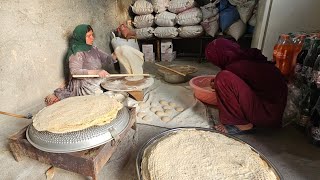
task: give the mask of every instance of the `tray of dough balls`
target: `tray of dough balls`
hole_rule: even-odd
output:
[[[139,180],[149,180],[153,179],[162,180],[174,179],[175,180],[198,179],[253,179],[276,180],[282,179],[281,175],[275,167],[265,156],[248,144],[232,136],[226,135],[219,133],[214,130],[205,128],[176,128],[161,133],[153,137],[143,145],[138,154],[136,160],[136,168]]]

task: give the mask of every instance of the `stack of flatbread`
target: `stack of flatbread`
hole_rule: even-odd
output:
[[[46,107],[39,112],[33,119],[33,125],[37,131],[48,131],[54,133],[64,133],[82,130],[96,125],[101,126],[109,123],[116,118],[118,111],[124,106],[115,99],[105,95],[88,95],[86,96],[77,96],[64,99],[50,106]]]
[[[208,132],[210,131],[188,130],[183,130],[178,132],[169,134],[161,138],[146,149],[143,156],[141,167],[142,176],[144,180],[165,180],[172,179],[176,180],[199,179],[253,179],[276,180],[277,178],[273,171],[263,159],[255,152],[251,150],[250,146],[218,133]]]

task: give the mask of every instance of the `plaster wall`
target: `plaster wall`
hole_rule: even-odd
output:
[[[96,34],[95,45],[110,54],[110,31],[115,29],[118,25],[126,20],[129,0],[28,0],[16,0],[10,1],[0,0],[0,15],[1,19],[0,36],[0,111],[4,111],[18,114],[35,113],[44,107],[44,97],[49,94],[64,82],[63,62],[68,46],[68,42],[74,28],[79,24],[91,24]],[[1,114],[0,119],[5,118]]]

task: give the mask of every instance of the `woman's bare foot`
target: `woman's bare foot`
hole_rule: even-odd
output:
[[[51,105],[59,101],[59,98],[53,94],[51,94],[45,97],[45,102],[47,106]]]
[[[247,131],[253,128],[253,124],[249,123],[250,124],[242,125],[234,125],[235,127],[241,131]],[[227,134],[229,133],[225,126],[226,125],[221,124],[217,124],[219,125],[214,126],[214,130],[215,129],[220,132]]]

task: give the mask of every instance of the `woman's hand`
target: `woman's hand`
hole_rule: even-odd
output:
[[[113,60],[116,61],[117,61],[117,57],[115,52],[111,54]]]
[[[109,74],[107,71],[103,70],[102,70],[98,72],[99,77],[107,77]]]
[[[214,78],[212,78],[210,82],[210,85],[213,90],[214,88]]]

